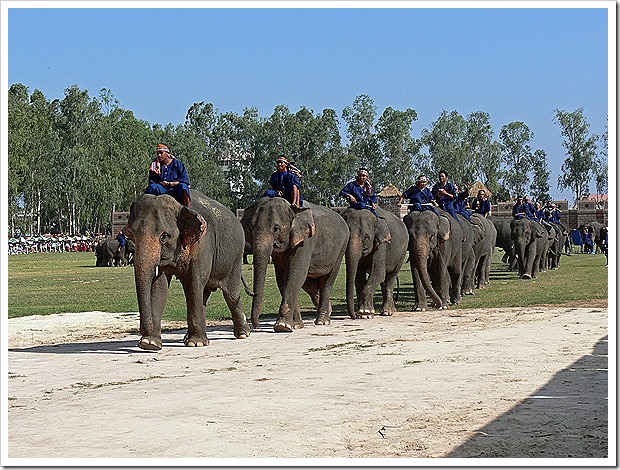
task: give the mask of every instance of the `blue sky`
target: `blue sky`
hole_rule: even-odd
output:
[[[331,2],[226,3],[224,8],[211,8],[208,2],[162,2],[155,8],[118,8],[127,2],[96,3],[107,8],[91,8],[88,2],[36,3],[47,8],[22,8],[29,3],[7,1],[8,27],[8,86],[17,82],[42,91],[48,99],[63,98],[65,89],[75,84],[95,97],[103,87],[110,90],[123,108],[132,110],[137,117],[152,123],[183,124],[186,111],[194,102],[211,102],[219,112],[243,112],[244,107],[257,107],[261,116],[268,117],[279,103],[296,112],[302,105],[317,113],[332,107],[338,115],[362,93],[372,97],[379,117],[386,107],[417,110],[418,118],[412,133],[416,136],[438,118],[442,110],[457,111],[464,116],[476,111],[488,111],[497,138],[502,125],[523,120],[535,135],[532,148],[546,150],[551,172],[551,196],[572,200],[571,193],[557,190],[557,179],[565,155],[559,126],[553,122],[555,108],[571,112],[582,107],[592,133],[603,134],[609,113],[608,42],[609,31],[607,7],[615,15],[615,2],[545,2],[546,8],[533,8],[542,2],[508,2],[512,8],[500,8],[501,2],[401,2],[338,2],[339,8],[326,8]],[[155,4],[137,2],[129,5],[139,7]]]

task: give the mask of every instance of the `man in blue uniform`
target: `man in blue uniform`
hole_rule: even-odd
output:
[[[189,188],[190,184],[188,176],[183,163],[174,157],[167,146],[163,144],[157,144],[157,157],[152,163],[149,169],[149,184],[144,193],[157,195],[168,194],[172,196],[181,204],[189,208],[190,204],[190,199]]]
[[[471,222],[471,211],[466,207],[467,203],[467,199],[469,192],[469,184],[466,184],[465,189],[461,192],[459,192],[459,187],[456,185],[454,185],[457,196],[454,200],[453,204],[456,213],[461,215]]]
[[[525,214],[525,217],[530,220],[537,221],[537,217],[536,217],[534,205],[531,202],[528,196],[525,196],[523,200],[523,210]]]
[[[356,180],[349,182],[340,192],[340,196],[344,197],[348,200],[350,207],[357,209],[368,209],[376,215],[376,207],[377,197],[369,179],[369,171],[363,167],[357,170]]]
[[[523,206],[523,196],[518,194],[516,203],[513,206],[512,212],[514,220],[515,219],[521,219],[525,218],[525,209]]]
[[[292,208],[300,208],[303,204],[303,199],[300,192],[300,186],[299,171],[289,163],[288,159],[283,156],[276,158],[276,170],[271,176],[269,182],[272,188],[265,191],[264,196],[269,197],[283,197],[290,203]]]
[[[418,176],[416,184],[407,189],[401,196],[398,205],[400,206],[405,198],[409,198],[410,203],[409,211],[418,211],[431,210],[437,214],[435,207],[437,206],[432,193],[427,186],[428,181],[425,175],[422,174]]]
[[[448,212],[460,223],[454,207],[454,201],[457,196],[456,190],[453,184],[448,181],[448,175],[446,171],[442,170],[438,174],[439,178],[439,182],[434,185],[431,191],[437,201],[440,208]]]

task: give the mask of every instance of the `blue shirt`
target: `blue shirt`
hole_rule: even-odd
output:
[[[440,206],[443,210],[446,210],[447,206],[452,206],[455,201],[447,196],[438,196],[438,190],[443,189],[448,193],[454,196],[455,199],[457,195],[455,187],[452,183],[447,182],[445,185],[440,185],[440,182],[435,184],[432,189],[432,193],[437,199]]]
[[[371,188],[371,194],[367,195],[364,190],[364,187],[359,185],[356,181],[351,181],[340,191],[340,196],[346,197],[346,195],[351,194],[356,198],[357,202],[361,202],[366,205],[370,205],[377,202],[377,198],[373,188]]]
[[[281,191],[284,198],[292,204],[292,189],[294,185],[300,190],[301,183],[297,176],[287,170],[288,171],[282,172],[276,171],[271,175],[269,183],[274,190]],[[303,201],[301,194],[299,204],[302,205]]]
[[[427,186],[421,189],[416,185],[413,185],[403,193],[404,198],[409,198],[411,204],[416,203],[423,204],[431,203],[434,199],[433,195]]]
[[[536,220],[537,218],[535,214],[535,210],[534,206],[530,203],[523,203],[522,208],[523,206],[523,212],[525,212],[525,217],[528,219],[532,220]]]
[[[489,201],[487,200],[480,201],[477,199],[473,202],[474,208],[474,212],[480,214],[485,215],[491,211],[491,206]]]
[[[160,175],[149,169],[149,183],[160,183],[164,181],[171,182],[176,182],[183,183],[189,186],[189,179],[183,163],[175,158],[173,158],[170,164],[167,166],[160,164]]]

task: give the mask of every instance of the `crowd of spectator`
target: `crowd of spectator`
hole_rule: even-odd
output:
[[[86,234],[35,234],[35,235],[15,233],[8,241],[8,248],[9,254],[50,253],[75,252],[94,252],[97,244],[105,235],[98,233],[93,235],[87,232]]]

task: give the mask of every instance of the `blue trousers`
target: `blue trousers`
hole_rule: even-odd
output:
[[[164,188],[163,186],[157,183],[152,183],[146,188],[145,193],[147,194],[160,195],[164,194],[168,194],[175,198],[183,206],[183,192],[187,193],[188,197],[190,197],[189,187],[186,183],[181,183],[169,189]]]

